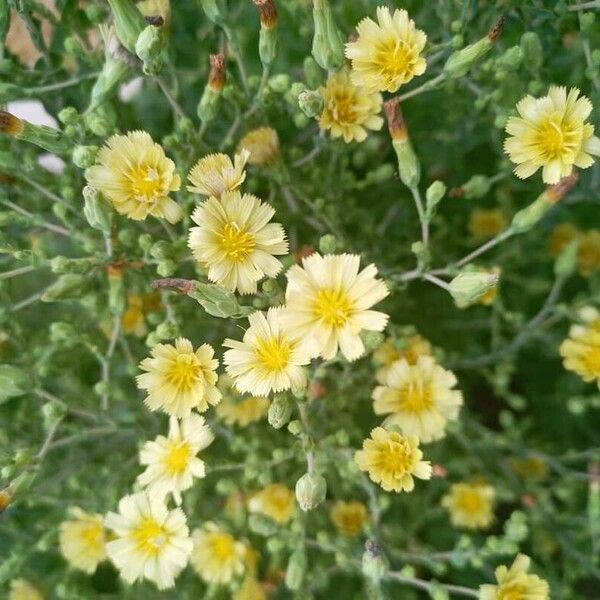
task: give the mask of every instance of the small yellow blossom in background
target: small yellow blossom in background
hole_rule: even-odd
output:
[[[391,414],[386,420],[386,425],[397,425],[405,435],[416,436],[423,442],[430,442],[443,438],[448,420],[456,420],[463,401],[461,392],[451,389],[458,383],[453,373],[438,366],[432,356],[420,356],[415,365],[410,365],[404,358],[396,362],[388,369],[385,385],[376,387],[372,393],[374,413],[378,415]]]
[[[9,591],[8,600],[44,600],[44,596],[42,594],[37,588],[27,581],[23,579],[16,579],[11,581]]]
[[[324,108],[319,120],[319,127],[324,130],[329,130],[333,138],[342,137],[347,144],[352,141],[363,142],[367,136],[367,130],[380,130],[383,124],[383,118],[378,116],[381,111],[383,99],[379,92],[370,92],[353,84],[347,71],[341,71],[330,76],[325,86],[318,88],[324,101]]]
[[[214,436],[212,432],[202,416],[193,413],[179,421],[175,417],[171,417],[168,437],[160,435],[153,441],[146,442],[140,452],[140,464],[148,467],[137,479],[142,486],[147,487],[148,495],[164,498],[167,494],[172,493],[177,505],[181,505],[181,493],[192,486],[194,478],[203,478],[205,474],[205,463],[196,455],[212,443]]]
[[[193,547],[186,521],[186,515],[179,509],[169,510],[160,498],[151,498],[147,493],[143,492],[123,497],[119,503],[119,513],[110,513],[106,516],[105,525],[115,532],[116,538],[106,544],[107,553],[125,581],[130,584],[142,579],[151,580],[160,590],[174,587],[175,579],[187,564]]]
[[[241,427],[245,427],[264,418],[267,414],[270,402],[268,398],[264,397],[245,396],[233,388],[233,380],[228,374],[224,374],[219,377],[217,385],[222,394],[222,399],[216,408],[217,416],[230,426],[237,425]]]
[[[141,131],[133,131],[126,134],[112,136],[100,150],[97,157],[97,164],[88,168],[85,174],[88,183],[99,191],[110,201],[117,212],[135,220],[143,220],[149,215],[166,219],[171,223],[177,222],[182,217],[182,211],[178,204],[167,195],[171,192],[179,190],[181,182],[180,177],[176,174],[174,162],[167,158],[162,147],[154,142],[148,133]]]
[[[265,600],[266,596],[265,592],[261,584],[254,575],[247,575],[244,579],[240,588],[233,593],[232,600]]]
[[[563,359],[563,365],[565,369],[575,372],[586,382],[596,381],[600,389],[600,315],[594,307],[586,307],[580,311],[579,315],[584,324],[572,325],[569,332],[569,337],[563,341],[559,349],[560,354]]]
[[[501,270],[500,267],[493,267],[489,269],[481,268],[479,269],[483,271],[492,274],[498,275],[498,279],[496,284],[492,287],[479,298],[478,297],[477,303],[486,306],[493,304],[498,294]]]
[[[470,529],[484,529],[490,526],[494,518],[493,509],[495,494],[494,487],[481,483],[456,483],[451,486],[449,493],[442,498],[441,505],[448,510],[452,524],[457,527],[462,527]]]
[[[524,479],[536,479],[538,480],[543,479],[547,476],[549,471],[546,462],[541,458],[537,456],[530,456],[522,460],[514,459],[510,461],[512,466],[516,473]]]
[[[255,196],[234,191],[223,193],[219,199],[212,197],[198,206],[193,213],[192,219],[198,226],[190,229],[188,245],[197,261],[207,268],[209,281],[215,282],[232,291],[248,294],[257,292],[257,282],[264,277],[276,277],[282,268],[282,263],[274,255],[287,255],[288,247],[285,232],[281,224],[270,222],[275,212],[272,207]]]
[[[414,489],[414,477],[422,479],[430,479],[432,470],[430,462],[421,460],[423,455],[419,447],[419,439],[415,436],[404,436],[397,432],[390,432],[381,427],[377,427],[371,431],[371,437],[363,441],[363,449],[355,452],[355,461],[361,471],[367,471],[371,480],[379,484],[386,491],[409,492]]]
[[[263,514],[269,517],[279,524],[285,524],[292,518],[295,508],[295,496],[293,491],[283,484],[270,484],[262,490],[253,495],[248,502],[248,507],[251,512]]]
[[[364,354],[365,348],[359,334],[363,330],[382,331],[388,322],[388,315],[369,309],[385,298],[389,292],[384,282],[376,278],[377,269],[373,263],[359,272],[360,256],[347,254],[322,256],[315,253],[303,259],[302,266],[294,265],[286,273],[288,284],[286,290],[286,308],[283,315],[283,322],[288,329],[303,338],[315,338],[321,356],[328,360],[335,356],[339,348],[347,360],[352,361]]]
[[[469,218],[468,227],[469,231],[474,238],[485,239],[494,237],[505,229],[507,224],[506,216],[502,210],[498,209],[476,209],[471,212]]]
[[[200,578],[209,583],[222,584],[227,584],[235,577],[239,576],[244,572],[245,566],[244,562],[246,549],[243,543],[234,539],[232,535],[225,531],[221,530],[212,522],[207,522],[202,529],[197,529],[192,534],[194,546],[190,563]]]
[[[505,141],[504,149],[513,163],[518,164],[514,172],[520,178],[527,178],[534,174],[539,168],[543,168],[542,179],[545,184],[556,184],[562,178],[571,174],[574,166],[584,169],[590,167],[594,161],[591,155],[600,156],[600,139],[594,135],[594,125],[585,122],[594,107],[586,96],[579,97],[580,90],[572,87],[567,95],[566,87],[551,86],[547,96],[537,99],[531,96],[527,96],[517,103],[516,108],[520,116],[509,118],[505,129],[509,136]]]
[[[250,315],[248,319],[250,327],[246,330],[242,342],[226,338],[222,345],[229,349],[224,354],[224,361],[228,374],[233,378],[235,388],[241,392],[247,392],[261,396],[267,396],[271,391],[278,392],[290,389],[303,389],[307,382],[303,366],[308,364],[316,352],[309,340],[303,339],[300,334],[289,332],[282,324],[283,309],[271,307],[266,314],[258,311]]]
[[[89,574],[95,573],[98,564],[107,558],[105,545],[106,539],[103,521],[104,517],[99,514],[90,514],[74,506],[69,511],[71,519],[60,524],[59,533],[59,542],[61,554],[72,566]]]
[[[519,553],[510,568],[502,565],[495,570],[497,585],[487,584],[480,586],[479,595],[479,600],[550,600],[550,591],[548,583],[536,575],[527,573],[531,560],[528,556]]]
[[[128,302],[127,307],[122,316],[122,326],[124,334],[133,334],[139,337],[143,336],[147,330],[144,318],[143,299],[140,295],[134,294],[128,294]]]
[[[238,188],[244,181],[246,177],[245,166],[249,158],[249,152],[244,150],[234,156],[234,163],[226,154],[210,154],[198,160],[188,174],[188,179],[192,185],[187,186],[188,191],[202,195],[219,198],[223,192],[232,191]]]
[[[593,229],[581,233],[578,239],[579,243],[577,258],[578,271],[583,277],[588,277],[600,268],[600,231]]]
[[[338,501],[333,506],[330,513],[331,519],[337,530],[343,535],[350,537],[356,536],[362,531],[363,527],[367,520],[368,516],[367,509],[361,502],[355,501],[350,502]]]
[[[388,371],[392,364],[403,358],[411,365],[416,364],[419,357],[432,355],[432,347],[429,341],[418,334],[397,340],[388,337],[373,353],[373,361],[378,365],[383,365],[376,371],[376,378],[378,382],[385,383]]]
[[[152,348],[150,357],[143,360],[139,365],[141,369],[147,372],[137,376],[137,384],[139,388],[148,392],[145,403],[151,411],[161,410],[171,416],[181,418],[189,415],[194,408],[203,413],[211,405],[216,405],[222,396],[215,384],[217,380],[216,369],[219,362],[213,358],[215,350],[208,344],[204,344],[195,351],[190,341],[184,338],[177,338],[175,345],[159,344]]]
[[[261,166],[269,165],[275,162],[279,155],[279,140],[277,132],[271,127],[266,126],[254,129],[247,133],[240,141],[238,145],[238,152],[247,151],[249,154],[247,161],[250,165]]]
[[[362,86],[371,92],[383,91],[394,92],[402,85],[412,80],[415,76],[422,75],[426,69],[426,61],[421,55],[427,39],[426,34],[415,27],[414,21],[410,19],[406,10],[394,10],[393,14],[386,6],[379,6],[376,11],[377,21],[365,17],[357,26],[358,40],[346,44],[345,55],[352,63],[352,81],[357,85]]]
[[[550,254],[555,257],[558,256],[567,245],[578,237],[579,231],[577,227],[571,223],[565,223],[556,226],[551,233],[549,243]]]

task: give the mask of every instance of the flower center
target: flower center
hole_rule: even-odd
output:
[[[434,405],[431,388],[428,384],[411,383],[401,388],[398,393],[399,397],[400,410],[407,412],[418,413],[431,410]]]
[[[498,600],[525,600],[529,595],[525,586],[519,583],[511,583],[503,586],[498,590]]]
[[[320,289],[316,296],[313,308],[313,312],[316,317],[323,320],[326,324],[336,328],[340,328],[344,326],[348,320],[352,312],[352,305],[347,295],[342,290]]]
[[[590,346],[583,360],[584,360],[586,366],[589,371],[596,376],[600,376],[600,347],[594,346]]]
[[[380,73],[390,80],[392,80],[400,76],[404,78],[410,75],[411,67],[415,60],[415,51],[403,41],[398,41],[392,38],[379,44],[375,57],[375,63]]]
[[[167,472],[171,475],[178,475],[185,471],[192,453],[189,444],[185,442],[173,442],[171,445],[167,453],[164,458],[164,462]]]
[[[166,374],[166,378],[170,384],[177,388],[179,391],[190,390],[193,386],[202,376],[202,371],[201,367],[197,362],[196,357],[192,354],[181,354],[172,362]]]
[[[145,518],[137,528],[132,531],[131,535],[136,544],[136,550],[155,556],[158,555],[162,548],[168,540],[168,535],[166,529],[151,518]]]
[[[230,560],[234,553],[234,542],[230,535],[222,534],[215,534],[210,543],[211,553],[213,557],[222,562]]]
[[[548,118],[545,122],[541,124],[537,131],[537,141],[538,151],[547,160],[570,157],[573,161],[582,141],[578,137],[577,132],[568,127],[558,116],[555,115]]]
[[[357,117],[355,108],[356,104],[356,100],[353,94],[349,93],[345,90],[337,90],[334,94],[330,101],[328,103],[328,107],[334,121],[341,124],[351,124],[357,122]]]
[[[458,509],[469,514],[481,513],[485,508],[485,502],[481,495],[476,491],[464,491],[458,495],[457,504]]]
[[[381,466],[387,471],[391,473],[396,477],[400,477],[411,471],[412,466],[412,450],[407,441],[403,440],[395,441],[390,439],[381,451],[380,456]]]
[[[161,195],[161,178],[158,172],[155,168],[147,166],[133,166],[127,175],[129,181],[130,195],[138,200],[147,202],[154,201],[157,197]]]
[[[101,524],[91,524],[85,528],[82,533],[82,538],[85,545],[89,547],[94,547],[102,543],[103,528]]]
[[[240,262],[245,261],[254,249],[256,244],[255,237],[250,233],[243,230],[236,222],[226,223],[222,230],[219,241],[221,247],[228,259],[234,262]]]
[[[285,369],[289,361],[291,353],[291,345],[284,339],[280,336],[273,336],[268,338],[259,339],[254,348],[257,364],[261,368],[270,373],[279,372]]]

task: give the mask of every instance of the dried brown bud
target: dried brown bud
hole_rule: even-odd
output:
[[[165,289],[175,291],[182,294],[187,294],[195,289],[195,281],[179,278],[165,278],[154,280],[151,285],[153,289]]]
[[[11,496],[7,490],[6,489],[0,491],[0,514],[2,514],[7,508],[10,505],[11,501]]]
[[[384,103],[384,109],[387,119],[389,131],[393,141],[402,141],[408,138],[408,132],[405,123],[400,105],[400,99],[397,97],[391,99]]]
[[[579,175],[574,169],[571,174],[563,178],[556,184],[548,187],[546,191],[546,198],[550,203],[554,204],[561,200],[576,184],[579,178]]]
[[[460,198],[464,197],[465,193],[464,189],[463,188],[459,186],[460,187],[455,187],[450,189],[448,193],[448,197],[451,198]]]
[[[16,180],[12,175],[2,172],[0,172],[0,184],[3,184],[10,185],[14,184]]]
[[[211,54],[209,58],[210,64],[210,70],[208,78],[208,87],[215,92],[219,92],[223,89],[226,80],[225,65],[225,58],[224,54],[221,53],[217,54]]]
[[[505,17],[503,16],[498,19],[498,20],[494,26],[489,32],[487,36],[489,40],[493,43],[499,38],[503,31],[505,22]]]
[[[536,506],[537,504],[537,498],[532,494],[524,494],[521,499],[522,504],[527,508],[532,508]]]
[[[297,263],[302,263],[303,259],[311,255],[315,252],[315,248],[311,245],[303,245],[295,252],[295,258]]]
[[[308,388],[308,392],[307,392],[309,400],[314,400],[318,399],[322,397],[326,394],[328,390],[326,386],[320,381],[316,380],[311,383]]]
[[[164,18],[160,15],[150,15],[144,17],[145,22],[149,25],[152,25],[156,27],[160,27],[164,25]]]
[[[24,123],[22,120],[10,113],[5,111],[0,111],[0,131],[9,135],[13,136],[17,136],[21,134],[24,128]]]
[[[444,478],[446,477],[448,473],[447,469],[443,466],[439,464],[433,464],[432,467],[432,472],[431,474],[433,478]]]
[[[275,2],[275,0],[252,0],[258,9],[260,18],[261,26],[266,29],[273,29],[277,24],[277,12]]]
[[[106,271],[109,279],[115,280],[124,278],[123,277],[124,270],[125,266],[122,261],[119,262],[109,263],[106,267]]]

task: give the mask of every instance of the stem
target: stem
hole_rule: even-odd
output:
[[[427,250],[429,242],[429,222],[426,215],[421,196],[419,189],[416,185],[415,187],[410,188],[414,199],[418,214],[421,226],[421,235],[423,243],[424,249]]]
[[[40,299],[43,293],[44,292],[38,292],[25,299],[11,306],[9,310],[12,312],[15,312],[24,308],[34,303]]]
[[[32,266],[25,266],[23,267],[14,269],[0,274],[0,280],[7,279],[20,275],[28,273],[37,270]]]
[[[421,579],[408,577],[396,572],[388,572],[385,577],[390,580],[405,584],[420,589],[424,590],[429,592],[433,587],[431,583]],[[451,594],[467,597],[479,598],[479,592],[474,589],[451,584],[437,584]]]
[[[496,236],[475,250],[464,257],[454,264],[455,267],[459,268],[470,262],[475,258],[486,252],[508,238],[512,235],[511,231],[507,229]]]
[[[107,387],[110,377],[110,369],[111,359],[114,352],[121,328],[121,315],[115,315],[111,335],[106,353],[101,362],[102,372],[102,383]],[[101,403],[101,407],[104,412],[108,409],[109,399],[108,390],[104,390],[102,393]]]
[[[443,71],[442,73],[418,87],[404,94],[399,96],[400,101],[404,101],[420,94],[431,90],[438,86],[438,84],[442,83],[445,78]]]
[[[74,78],[65,81],[38,87],[26,88],[23,90],[27,95],[31,94],[34,95],[40,93],[45,93],[63,89],[77,85],[83,81],[96,78],[100,75],[99,71],[94,73],[90,73]]]
[[[154,79],[164,95],[176,116],[181,119],[186,117],[185,111],[183,109],[171,94],[163,80],[159,77],[155,77]]]
[[[592,8],[600,8],[600,0],[591,0],[591,1],[573,5],[567,7],[569,11],[583,11]]]
[[[428,272],[423,275],[424,279],[425,279],[436,285],[441,288],[449,292],[450,292],[450,288],[449,284]]]
[[[57,419],[53,424],[49,430],[40,450],[38,453],[37,458],[40,462],[43,460],[50,449],[53,440],[56,434],[62,419]]]
[[[1,203],[10,208],[16,212],[32,220],[34,224],[64,236],[69,237],[71,236],[70,232],[64,227],[47,222],[39,220],[37,216],[8,200],[2,200]]]

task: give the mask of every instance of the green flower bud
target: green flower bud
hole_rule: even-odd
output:
[[[381,332],[365,330],[360,331],[360,336],[364,344],[367,353],[380,346],[383,342],[385,337]]]
[[[437,206],[444,196],[446,192],[446,186],[443,182],[436,180],[426,189],[426,216],[430,219],[434,216]]]
[[[173,258],[174,254],[172,245],[170,243],[163,240],[161,240],[154,243],[150,249],[150,255],[158,260],[165,260]]]
[[[74,326],[69,323],[61,322],[55,322],[50,325],[50,340],[52,344],[70,345],[78,341],[78,334]]]
[[[463,197],[466,199],[477,199],[486,195],[491,188],[492,183],[489,177],[482,175],[474,175],[464,184],[461,187],[464,194]]]
[[[297,436],[301,434],[303,430],[301,422],[298,420],[294,420],[289,423],[287,428],[290,433],[295,436]]]
[[[289,75],[285,73],[281,73],[271,77],[268,81],[268,85],[270,89],[277,93],[283,93],[290,89],[291,81]]]
[[[303,67],[304,75],[306,82],[309,87],[313,89],[317,89],[323,82],[323,74],[319,66],[315,60],[312,56],[307,56],[303,62]]]
[[[304,511],[312,510],[325,500],[327,489],[327,485],[326,481],[322,476],[315,473],[305,473],[297,482],[295,488],[296,499],[300,507]]]
[[[574,273],[577,266],[577,262],[579,246],[578,240],[573,240],[563,249],[557,258],[554,265],[554,273],[557,278],[564,279],[570,276]]]
[[[325,70],[338,70],[344,63],[344,43],[343,38],[334,20],[332,11],[330,6],[328,0],[313,0],[313,8],[314,34],[312,46],[312,54],[317,63]]]
[[[319,249],[321,253],[326,254],[331,254],[335,252],[337,248],[337,240],[335,236],[331,234],[327,234],[322,236],[319,240]]]
[[[163,65],[163,55],[165,48],[165,36],[163,35],[162,28],[153,25],[146,26],[137,39],[135,46],[135,52],[143,63],[143,70],[145,74],[152,75],[157,75],[160,71]]]
[[[400,180],[411,190],[416,188],[419,184],[421,172],[421,168],[419,160],[412,146],[401,110],[399,98],[394,98],[384,103],[384,109],[388,123],[388,127],[392,140],[393,147],[397,155]]]
[[[477,301],[497,284],[499,279],[498,273],[483,271],[469,270],[465,269],[452,280],[449,285],[449,291],[454,300],[459,307],[465,307]]]
[[[220,24],[223,23],[225,16],[225,0],[200,0],[201,5],[206,15],[210,20],[216,24]]]
[[[84,275],[69,273],[60,276],[57,280],[46,289],[41,296],[41,301],[47,303],[70,299],[81,296],[87,287],[88,280]]]
[[[177,263],[172,260],[164,260],[159,263],[157,267],[157,274],[163,277],[168,277],[172,275],[176,272],[177,268]]]
[[[153,245],[153,240],[151,235],[146,233],[139,236],[138,244],[140,248],[144,253],[149,252],[150,249]]]
[[[513,70],[517,69],[520,65],[523,59],[523,54],[521,48],[518,46],[513,46],[504,52],[504,54],[499,58],[497,62],[498,66],[503,68],[507,70]]]
[[[123,277],[123,270],[122,266],[110,265],[107,268],[109,307],[111,314],[116,315],[121,315],[125,309],[125,291]]]
[[[58,119],[62,124],[67,125],[73,125],[77,123],[79,118],[79,114],[76,108],[69,106],[61,110],[58,114]]]
[[[276,429],[280,429],[288,423],[293,412],[294,406],[290,398],[286,395],[281,394],[276,396],[269,406],[268,415],[268,421],[271,426]]]
[[[547,211],[551,208],[552,204],[548,202],[548,201],[544,192],[531,204],[517,212],[514,216],[509,229],[513,233],[523,233],[529,230],[540,221]]]
[[[84,117],[85,126],[94,134],[101,137],[108,137],[112,130],[112,126],[109,120],[103,115],[96,111],[92,112],[88,112]]]
[[[110,6],[113,14],[113,21],[117,37],[123,46],[131,53],[135,53],[135,47],[137,39],[145,27],[144,18],[132,0],[107,0]]]
[[[293,120],[294,124],[298,129],[302,129],[306,127],[309,123],[309,118],[304,114],[300,112],[295,114],[294,113]]]
[[[16,138],[36,145],[52,153],[63,153],[68,149],[69,143],[61,131],[53,128],[41,125],[35,125],[19,118],[6,111],[0,111],[0,132]]]
[[[458,49],[462,47],[464,43],[464,37],[461,35],[457,35],[453,36],[451,41],[451,45],[453,49]]]
[[[97,3],[88,5],[83,9],[88,19],[94,24],[100,24],[106,21],[107,17],[105,7]]]
[[[41,411],[46,429],[48,429],[58,421],[64,418],[67,413],[68,409],[66,404],[60,400],[56,399],[43,404]]]
[[[145,343],[147,347],[152,348],[158,344],[159,344],[161,340],[160,339],[154,332],[151,332],[146,338]]]
[[[320,116],[323,110],[324,104],[323,98],[319,92],[310,90],[304,90],[298,94],[298,104],[303,113],[308,117],[311,118]]]
[[[72,158],[74,164],[78,167],[84,169],[93,165],[98,151],[98,147],[93,145],[89,146],[76,146],[73,151]]]
[[[197,107],[197,114],[199,118],[203,123],[212,121],[216,116],[220,94],[212,90],[206,86]]]
[[[178,335],[179,331],[177,324],[170,321],[165,321],[157,326],[155,332],[158,337],[163,340],[168,339],[173,339]]]
[[[285,584],[288,589],[292,591],[296,591],[300,590],[306,572],[307,564],[307,560],[306,555],[303,549],[297,549],[290,557],[286,571],[285,580]]]
[[[110,206],[103,199],[98,191],[90,186],[85,186],[83,190],[84,203],[83,212],[88,224],[93,228],[107,234],[111,231],[111,220],[112,212]]]
[[[25,370],[13,365],[5,364],[0,364],[0,403],[10,398],[23,395],[31,390],[33,386],[33,380],[30,374]]]
[[[87,273],[94,264],[95,260],[90,258],[72,259],[62,256],[57,256],[50,260],[50,267],[53,273],[78,273],[82,274]]]
[[[389,564],[381,549],[375,540],[368,540],[365,544],[365,550],[362,557],[362,572],[369,581],[373,583],[377,583],[381,581],[386,574],[389,568]]]
[[[276,535],[278,528],[275,522],[263,514],[251,514],[248,520],[248,524],[251,531],[264,537],[270,537]]]
[[[592,31],[596,18],[594,12],[589,11],[581,14],[580,19],[580,26],[582,31]]]
[[[543,49],[541,41],[537,33],[533,31],[522,34],[520,42],[520,47],[522,52],[523,62],[526,67],[532,72],[537,73],[541,67],[543,62]]]
[[[25,471],[10,483],[8,490],[14,500],[19,498],[29,490],[35,479],[36,475],[36,471]]]

